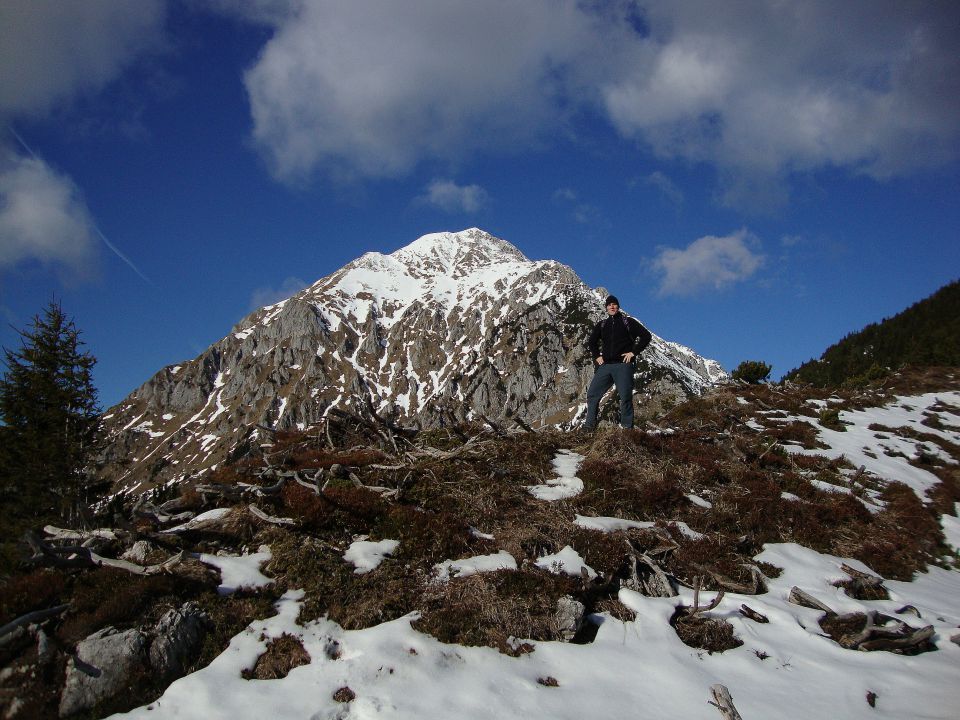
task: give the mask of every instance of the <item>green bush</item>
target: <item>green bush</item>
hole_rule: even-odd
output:
[[[733,379],[746,382],[752,384],[758,384],[768,379],[772,370],[772,366],[762,361],[748,360],[740,363],[732,374]]]

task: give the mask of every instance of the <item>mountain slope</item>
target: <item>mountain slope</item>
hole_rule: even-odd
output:
[[[101,475],[125,490],[196,475],[220,465],[232,451],[263,440],[264,429],[303,429],[321,423],[331,408],[374,412],[398,424],[433,427],[473,418],[501,422],[514,418],[535,427],[570,424],[578,420],[593,367],[583,343],[593,322],[602,317],[605,289],[589,289],[570,268],[555,261],[531,261],[511,244],[475,228],[461,232],[429,234],[391,254],[368,253],[287,300],[254,312],[195,360],[164,369],[105,415],[110,444],[101,462]],[[727,376],[719,365],[684,347],[655,337],[638,368],[636,380],[640,409],[680,400]]]
[[[821,387],[839,385],[846,381],[863,376],[875,366],[879,369],[896,368],[906,365],[931,366],[960,366],[960,281],[955,281],[895,316],[869,326],[858,332],[849,335],[825,351],[819,360],[812,360],[787,373],[783,379],[808,383]]]

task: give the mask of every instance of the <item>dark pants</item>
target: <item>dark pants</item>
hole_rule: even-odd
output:
[[[596,428],[598,410],[600,401],[611,385],[615,384],[620,398],[620,423],[623,428],[633,428],[634,418],[632,396],[634,363],[619,363],[605,363],[596,367],[595,374],[587,393],[587,413],[584,427],[588,429]]]

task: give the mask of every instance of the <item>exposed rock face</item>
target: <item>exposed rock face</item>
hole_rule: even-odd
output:
[[[170,680],[182,676],[189,665],[196,657],[209,623],[207,616],[195,602],[187,602],[182,607],[168,611],[153,628],[146,631],[135,629],[120,631],[112,627],[103,628],[77,644],[74,658],[68,663],[65,684],[61,697],[59,711],[60,717],[68,717],[116,696],[149,676],[155,679]]]
[[[96,632],[77,645],[75,658],[68,664],[66,682],[61,698],[59,712],[61,717],[67,717],[116,695],[126,687],[135,673],[143,669],[147,654],[148,637],[144,633],[133,629],[121,632],[109,627]]]
[[[103,459],[103,474],[119,489],[135,490],[207,471],[243,442],[256,437],[258,423],[273,428],[304,428],[321,421],[330,407],[357,408],[369,398],[378,412],[402,423],[427,427],[483,415],[495,421],[516,416],[534,427],[575,422],[583,413],[585,390],[593,371],[584,343],[594,322],[603,316],[604,288],[589,289],[570,268],[554,261],[529,261],[513,246],[476,228],[462,232],[428,235],[391,254],[368,253],[287,300],[253,313],[196,359],[161,371],[104,416],[111,443]],[[726,376],[718,364],[656,336],[637,372],[638,404],[651,402],[648,384],[660,394],[689,395]]]
[[[190,662],[194,660],[210,620],[195,602],[188,602],[178,609],[171,609],[160,619],[155,629],[156,637],[149,650],[150,664],[156,674],[163,678],[175,678],[184,674]]]

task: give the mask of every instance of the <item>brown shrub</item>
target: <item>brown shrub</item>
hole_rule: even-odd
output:
[[[584,492],[571,501],[575,507],[590,514],[631,518],[643,518],[666,517],[673,515],[675,510],[686,502],[682,488],[673,472],[657,473],[651,465],[638,466],[613,460],[589,458],[581,464],[578,475],[584,482]]]
[[[67,588],[67,581],[62,572],[46,569],[38,569],[24,575],[15,576],[5,581],[0,589],[0,626],[16,618],[33,610],[44,609],[60,604],[64,599]]]
[[[134,626],[147,616],[155,605],[178,606],[188,599],[196,599],[206,594],[212,594],[211,586],[174,575],[162,574],[147,576],[135,575],[121,570],[109,568],[99,568],[80,575],[76,580],[70,608],[58,633],[63,640],[69,643],[79,641],[96,630],[109,625],[121,628]]]
[[[343,686],[336,691],[332,696],[333,700],[339,703],[348,703],[353,701],[356,697],[355,692],[348,686]]]
[[[399,505],[391,508],[374,530],[378,536],[384,538],[398,539],[400,543],[396,557],[403,562],[414,563],[425,568],[430,568],[434,564],[447,559],[454,559],[463,556],[470,551],[472,537],[469,526],[459,517],[445,512],[436,513],[422,510],[406,505]]]
[[[525,569],[516,571],[508,570],[478,574],[431,586],[425,599],[425,611],[414,627],[444,642],[475,646],[494,647],[505,653],[515,655],[523,652],[523,646],[509,639],[556,640],[560,631],[556,617],[558,598],[576,591],[577,583],[568,577]]]
[[[927,563],[935,559],[942,547],[943,535],[934,510],[925,506],[911,489],[902,483],[894,482],[887,486],[880,498],[886,502],[886,507],[874,517],[874,522],[870,533],[860,538],[860,542],[852,549],[852,555],[866,564],[883,577],[909,581],[915,572],[922,570]]]
[[[733,626],[726,620],[701,614],[693,615],[688,614],[688,608],[679,607],[671,619],[671,625],[676,629],[678,637],[688,646],[705,650],[710,654],[716,652],[720,653],[740,646],[744,643],[734,635]]]
[[[353,534],[365,532],[382,518],[388,506],[377,493],[363,488],[349,487],[329,488],[319,495],[300,484],[287,483],[281,491],[281,500],[286,510],[308,530],[322,533]]]
[[[244,669],[241,674],[243,678],[265,680],[285,678],[294,667],[310,664],[311,660],[300,639],[287,633],[283,633],[280,637],[271,639],[265,651],[257,659],[252,669]]]

